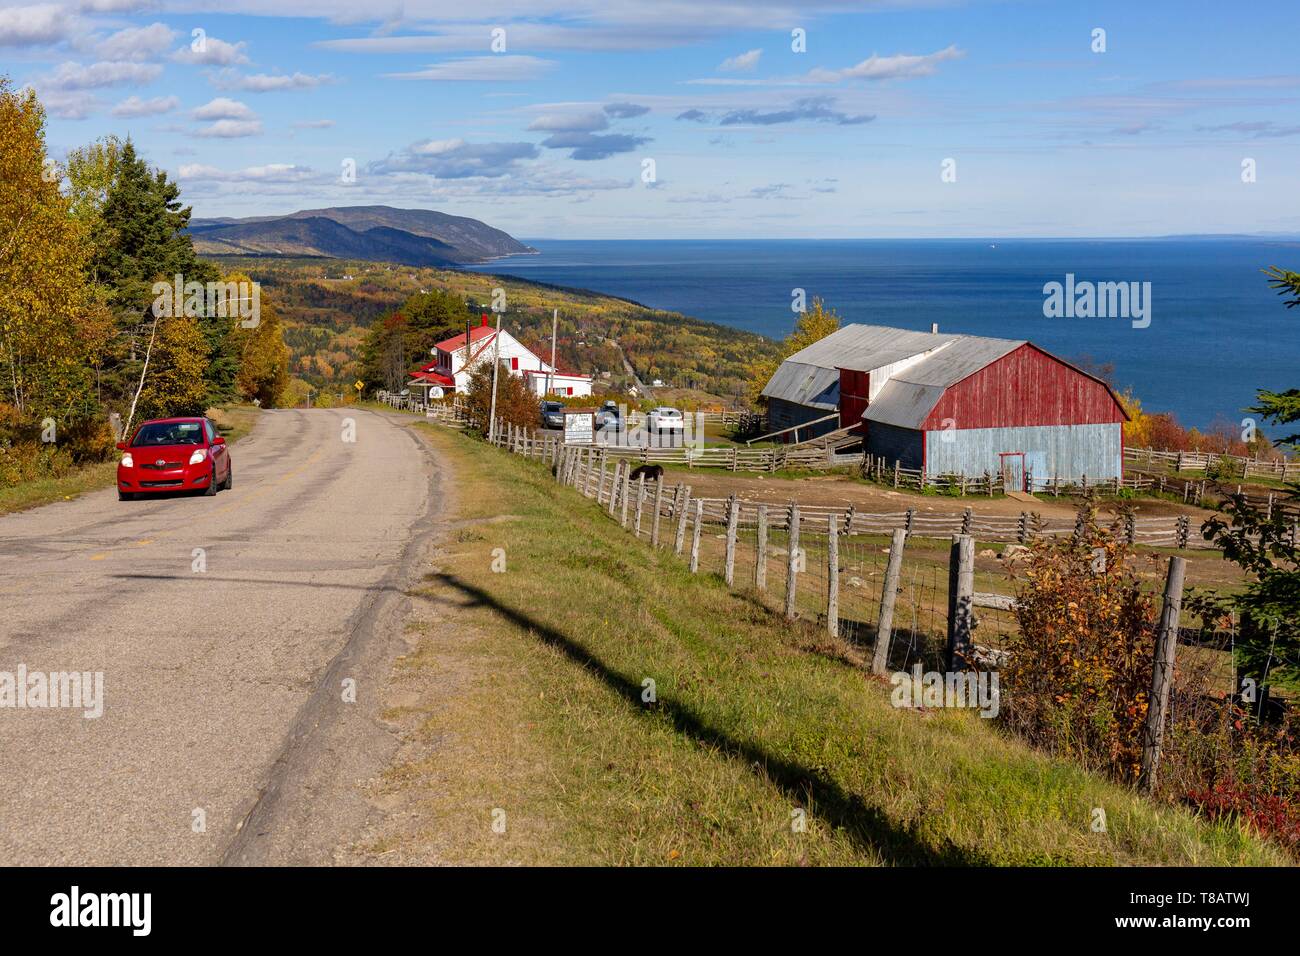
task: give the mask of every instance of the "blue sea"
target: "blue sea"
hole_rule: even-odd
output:
[[[1245,238],[1131,240],[926,240],[572,241],[526,239],[541,255],[509,257],[479,266],[479,270],[597,291],[779,338],[793,327],[792,290],[800,287],[835,308],[844,321],[926,330],[936,321],[944,331],[1028,339],[1064,359],[1114,365],[1113,379],[1118,388],[1132,387],[1147,411],[1173,411],[1184,425],[1208,426],[1218,421],[1241,422],[1258,389],[1300,388],[1300,308],[1287,310],[1260,270],[1272,264],[1300,271],[1300,241]],[[1045,318],[1043,285],[1064,281],[1068,272],[1079,281],[1151,282],[1150,325],[1136,329],[1128,318]]]

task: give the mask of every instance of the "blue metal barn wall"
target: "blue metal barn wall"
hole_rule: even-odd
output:
[[[1025,466],[1033,475],[1035,487],[1053,477],[1075,480],[1085,476],[1090,480],[1115,478],[1122,474],[1122,423],[1082,425],[1024,426],[927,432],[926,471],[931,474],[949,472],[980,476],[985,470],[997,474],[1000,466],[999,452],[1025,452]]]
[[[897,460],[901,468],[918,469],[922,468],[922,431],[904,428],[877,422],[868,423],[866,446],[868,455],[883,457],[887,465],[891,466]]]
[[[812,421],[833,413],[835,409],[824,409],[773,398],[769,399],[767,415],[769,432],[773,432],[805,422]],[[801,442],[839,428],[838,421],[832,419],[820,424],[799,431],[798,438]],[[791,440],[792,436],[781,436],[786,440]]]

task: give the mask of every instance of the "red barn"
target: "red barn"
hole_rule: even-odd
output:
[[[1122,475],[1123,424],[1127,417],[1109,385],[1026,341],[914,332],[875,326],[849,325],[790,357],[765,388],[773,430],[824,416],[829,408],[840,411],[839,427],[860,426],[867,453],[930,474],[1005,474],[1011,485],[1041,485],[1050,479],[1107,479]]]

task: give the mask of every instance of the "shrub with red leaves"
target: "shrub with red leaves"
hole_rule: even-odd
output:
[[[1280,796],[1269,794],[1244,783],[1219,782],[1208,788],[1192,791],[1187,796],[1189,801],[1212,820],[1228,818],[1242,821],[1262,835],[1274,839],[1294,853],[1300,853],[1300,808]]]

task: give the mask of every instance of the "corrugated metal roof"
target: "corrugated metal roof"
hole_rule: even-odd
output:
[[[887,382],[863,414],[864,420],[915,429],[920,428],[947,388],[1025,344],[1026,340],[1010,340],[960,335],[953,343],[894,376]]]
[[[839,373],[837,369],[818,366],[797,361],[793,357],[783,362],[761,393],[765,397],[774,398],[833,411],[838,408]]]
[[[892,376],[864,413],[864,419],[917,429],[943,394],[943,390],[1024,344],[1026,340],[1010,340],[958,334],[930,333],[881,326],[849,324],[793,355],[783,363],[763,390],[763,396],[831,410],[838,408],[838,368],[872,370],[930,352],[913,366]]]
[[[850,324],[799,351],[784,361],[762,392],[763,396],[835,411],[839,402],[839,367],[867,370],[882,367],[951,343],[963,337],[955,335],[932,334],[888,327]]]
[[[878,368],[946,345],[964,337],[951,334],[935,334],[888,327],[859,324],[849,324],[791,356],[788,360],[828,368],[842,367],[863,370]]]

